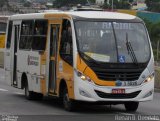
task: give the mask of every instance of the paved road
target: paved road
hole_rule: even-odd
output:
[[[74,112],[69,112],[65,111],[60,103],[55,99],[47,98],[41,101],[29,101],[25,99],[23,90],[16,89],[6,84],[4,76],[4,72],[1,68],[0,71],[0,115],[3,115],[0,117],[0,121],[10,121],[6,119],[15,119],[11,121],[65,121],[79,121],[83,120],[102,121],[107,121],[122,120],[122,121],[127,118],[132,118],[129,120],[140,120],[142,121],[143,115],[159,115],[159,116],[155,118],[160,118],[160,93],[155,93],[154,95],[154,99],[153,101],[140,103],[139,110],[135,113],[130,113],[126,112],[123,105],[109,106],[91,106],[83,105],[79,106],[77,110]],[[124,119],[119,119],[122,118]]]

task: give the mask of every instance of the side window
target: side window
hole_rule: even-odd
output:
[[[34,32],[32,45],[32,49],[35,50],[45,50],[46,42],[47,28],[48,24],[47,20],[36,20],[35,23],[34,28]]]
[[[7,38],[6,48],[9,49],[11,45],[11,40],[12,32],[12,28],[13,22],[11,21],[9,21],[8,29],[8,33]]]
[[[33,28],[34,22],[33,20],[25,20],[27,21],[22,21],[21,30],[21,34],[20,38],[19,49],[23,49],[30,50],[31,49],[32,41]]]
[[[62,33],[60,48],[60,54],[61,58],[71,65],[73,65],[73,50],[72,37],[72,33],[71,24],[69,20],[64,19],[63,22]]]
[[[0,22],[0,31],[5,33],[6,32],[6,28],[7,24],[5,23]]]

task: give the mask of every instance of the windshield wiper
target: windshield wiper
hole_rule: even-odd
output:
[[[79,51],[80,54],[83,58],[89,62],[96,64],[100,64],[95,60],[93,59],[89,56],[83,52]]]
[[[131,43],[128,39],[128,33],[126,33],[126,44],[128,53],[130,56],[132,60],[132,62],[135,62],[133,63],[138,64],[138,62],[134,51]]]

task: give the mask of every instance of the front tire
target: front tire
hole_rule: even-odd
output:
[[[139,102],[127,102],[124,104],[126,111],[132,112],[134,112],[138,109],[139,103]]]
[[[69,111],[73,111],[75,108],[75,103],[70,99],[69,98],[68,91],[66,87],[63,92],[63,105],[65,110]]]

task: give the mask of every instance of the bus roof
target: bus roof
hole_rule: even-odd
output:
[[[46,17],[44,16],[48,16],[47,15],[51,17],[52,17],[53,14],[53,18],[55,14],[64,15],[64,14],[70,16],[74,18],[79,18],[94,19],[110,19],[129,20],[136,19],[136,16],[131,15],[122,13],[113,12],[97,11],[79,11],[65,12],[61,11],[63,12],[59,11],[59,12],[54,11],[56,12],[49,12],[39,13],[23,14],[12,15],[9,19],[14,20],[29,19],[42,19]]]

